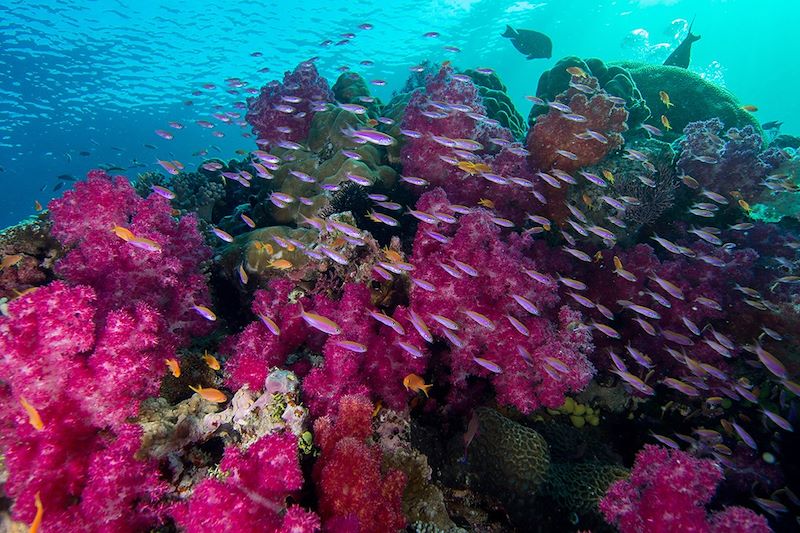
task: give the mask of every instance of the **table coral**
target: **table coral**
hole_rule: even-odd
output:
[[[748,509],[730,507],[719,513],[708,515],[704,506],[709,503],[722,477],[721,469],[711,460],[696,458],[684,452],[647,444],[638,454],[629,479],[617,481],[611,485],[600,504],[600,508],[608,521],[616,525],[624,533],[648,531],[653,533],[679,531],[707,532],[711,533],[736,530],[747,524],[754,528],[746,531],[766,532],[770,530],[764,519]]]

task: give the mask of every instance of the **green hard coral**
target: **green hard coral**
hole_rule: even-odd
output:
[[[712,82],[689,70],[677,67],[624,61],[613,63],[612,67],[625,69],[630,75],[652,111],[652,116],[645,122],[664,130],[660,116],[666,115],[673,131],[665,131],[664,140],[671,141],[678,137],[688,123],[717,117],[725,124],[726,128],[742,128],[751,124],[760,134],[762,130],[760,124],[752,114],[742,109],[741,102],[728,90]],[[662,90],[669,95],[672,106],[668,109],[659,96]]]
[[[523,139],[527,128],[524,119],[517,111],[511,99],[508,95],[506,87],[495,73],[485,74],[469,69],[463,72],[473,80],[483,101],[487,116],[499,121],[501,125],[509,129],[516,139]]]
[[[501,499],[511,514],[523,515],[533,502],[540,486],[545,480],[550,464],[550,455],[547,443],[539,433],[505,417],[493,409],[479,408],[474,412],[478,419],[478,433],[468,448],[469,465],[477,475],[482,488]]]
[[[543,487],[545,493],[562,508],[583,515],[598,512],[597,504],[604,496],[610,484],[619,479],[626,478],[629,474],[626,469],[618,465],[593,462],[583,462],[577,463],[552,463]]]

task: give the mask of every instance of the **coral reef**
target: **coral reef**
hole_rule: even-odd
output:
[[[52,279],[54,264],[60,257],[62,253],[60,245],[50,234],[50,223],[41,217],[30,219],[0,231],[0,255],[3,265],[0,269],[0,301],[5,298],[10,300],[32,287],[40,286]]]
[[[507,93],[507,89],[497,74],[493,72],[488,74],[469,69],[463,72],[471,78],[476,85],[486,111],[487,116],[498,121],[503,127],[509,129],[515,139],[520,140],[524,137],[526,126],[524,119],[517,111],[511,99]]]
[[[193,212],[202,220],[211,222],[213,218],[213,212],[216,206],[220,205],[226,196],[225,185],[221,176],[201,169],[196,172],[188,172],[182,171],[175,175],[168,177],[156,172],[148,172],[138,175],[133,186],[141,196],[146,197],[152,193],[154,185],[167,188],[175,194],[175,198],[170,202],[173,207],[180,210],[184,213]]]
[[[478,477],[480,486],[490,494],[496,495],[504,504],[510,513],[519,515],[525,513],[536,497],[539,488],[545,480],[550,464],[550,456],[547,443],[537,432],[510,420],[494,410],[482,407],[475,410],[478,423],[478,430],[467,451],[469,464]]]
[[[89,285],[96,291],[100,313],[127,306],[133,301],[140,302],[158,311],[179,344],[191,337],[208,333],[212,327],[193,309],[193,305],[208,305],[210,298],[204,274],[199,266],[212,256],[197,229],[197,218],[188,214],[177,221],[172,218],[168,200],[155,193],[142,199],[127,180],[120,176],[113,178],[101,171],[91,171],[86,179],[49,205],[53,224],[52,233],[67,251],[56,267],[57,274],[73,283]]]
[[[712,498],[717,485],[722,478],[722,472],[713,461],[696,458],[682,451],[647,445],[638,454],[629,479],[617,481],[611,486],[600,504],[600,508],[608,521],[618,526],[622,533],[644,531],[706,531],[711,532],[734,531],[771,531],[765,519],[747,509],[730,507],[709,517],[704,507]]]

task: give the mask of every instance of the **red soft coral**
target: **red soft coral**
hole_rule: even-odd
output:
[[[328,416],[319,419],[314,423],[315,439],[321,450],[319,459],[315,465],[313,475],[317,485],[319,501],[319,510],[326,528],[333,530],[333,524],[349,523],[348,530],[358,531],[362,533],[396,531],[405,527],[405,518],[402,512],[402,495],[406,482],[405,474],[397,470],[381,474],[381,451],[377,446],[366,444],[366,438],[371,435],[371,414],[374,407],[365,396],[343,396],[340,400],[335,418]],[[358,519],[357,527],[353,529],[352,518]]]

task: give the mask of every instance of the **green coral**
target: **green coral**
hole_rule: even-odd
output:
[[[554,100],[558,94],[567,90],[572,76],[566,69],[572,67],[579,67],[589,75],[598,79],[599,86],[611,95],[625,99],[625,106],[629,114],[627,123],[630,130],[637,128],[651,116],[650,101],[643,96],[629,71],[622,65],[607,65],[598,58],[590,58],[583,60],[573,55],[560,59],[553,68],[543,73],[539,80],[536,95],[541,98],[550,101]],[[536,117],[549,111],[549,107],[545,105],[534,106],[531,110],[528,119],[529,124],[533,124]]]
[[[523,513],[532,503],[545,478],[550,465],[550,455],[547,443],[538,432],[515,422],[488,408],[479,408],[474,412],[478,418],[478,433],[468,448],[470,466],[478,476],[480,485],[486,490],[498,496],[506,505],[510,513],[515,514]]]
[[[652,116],[645,122],[664,130],[661,120],[662,115],[667,116],[673,131],[664,131],[664,140],[671,141],[678,137],[688,123],[717,117],[724,123],[726,128],[742,128],[750,124],[762,135],[762,128],[754,116],[741,108],[741,103],[731,92],[691,71],[677,67],[624,61],[611,64],[612,66],[625,69],[630,75],[652,111]],[[668,108],[661,102],[660,91],[668,93],[673,106]]]
[[[366,82],[360,75],[354,72],[344,72],[339,77],[332,88],[336,101],[343,103],[363,105],[368,110],[367,114],[371,117],[375,118],[380,116],[381,105],[379,99],[375,98],[372,102],[366,101],[362,98],[371,99],[370,92]]]
[[[203,172],[181,172],[173,176],[166,176],[157,172],[147,172],[138,175],[134,183],[134,187],[141,196],[147,196],[152,193],[152,186],[156,185],[168,188],[175,194],[176,198],[170,202],[173,207],[185,212],[195,211],[202,220],[211,221],[214,207],[222,203],[226,196],[226,192],[222,177],[218,174]]]
[[[548,496],[564,509],[583,515],[597,512],[597,504],[604,495],[609,485],[616,480],[626,478],[629,472],[624,468],[616,465],[591,462],[576,463],[551,463],[548,475],[543,487]]]
[[[523,139],[527,128],[524,119],[517,111],[511,99],[508,95],[506,86],[502,83],[496,73],[485,74],[469,69],[463,72],[471,78],[477,87],[488,116],[498,121],[505,127],[511,130],[516,139]]]

